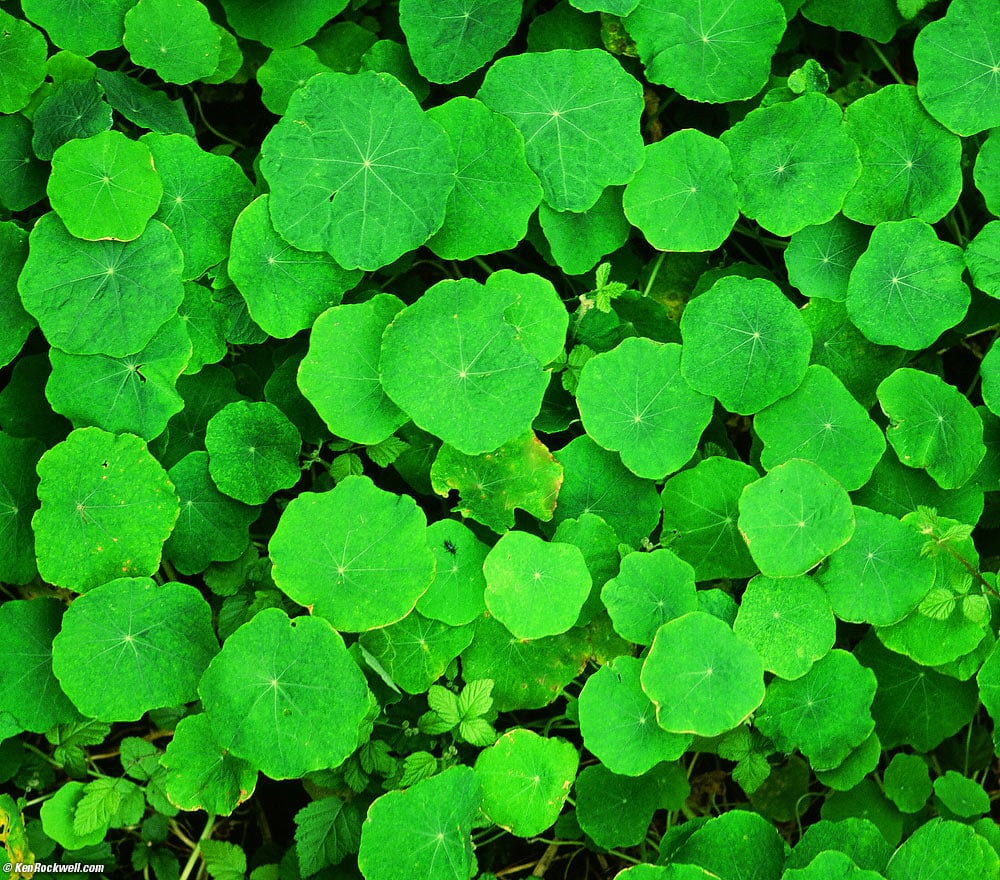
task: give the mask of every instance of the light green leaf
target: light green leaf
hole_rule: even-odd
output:
[[[418,599],[416,608],[423,615],[457,627],[469,623],[481,615],[485,609],[484,593],[485,585],[482,564],[489,550],[488,546],[480,541],[468,527],[456,520],[444,519],[427,526],[426,539],[436,561],[434,577],[426,592]]]
[[[885,871],[886,880],[907,880],[924,877],[936,880],[961,880],[970,876],[993,877],[1000,871],[1000,858],[991,846],[985,845],[970,825],[934,817],[921,826],[896,850]]]
[[[103,841],[106,832],[106,828],[98,828],[85,835],[78,835],[74,829],[74,820],[76,808],[84,795],[85,783],[71,781],[63,784],[52,797],[43,802],[40,811],[42,826],[45,835],[70,851],[89,846],[95,846]]]
[[[622,187],[606,187],[593,206],[582,212],[555,211],[544,201],[538,208],[538,219],[550,248],[553,259],[568,275],[580,275],[592,269],[603,256],[619,249],[628,239],[631,227],[622,210]]]
[[[975,184],[984,197],[988,210],[995,216],[1000,216],[1000,135],[994,137],[989,135],[979,148],[976,159],[973,173]]]
[[[318,73],[331,70],[320,61],[316,52],[304,45],[273,50],[257,71],[256,77],[262,91],[261,100],[265,107],[276,115],[283,115],[293,92],[305,85],[309,78]]]
[[[836,822],[825,818],[810,824],[788,857],[785,868],[805,868],[816,856],[828,850],[846,854],[855,864],[865,870],[883,872],[892,852],[890,845],[877,826],[869,819],[852,817]]]
[[[38,506],[36,493],[38,479],[35,468],[45,449],[42,443],[33,439],[20,439],[0,431],[0,581],[10,584],[25,584],[31,581],[37,572],[31,519]]]
[[[151,68],[166,82],[185,84],[211,75],[220,64],[221,38],[205,6],[198,0],[140,0],[124,17],[124,45],[134,63],[141,67]]]
[[[286,48],[298,45],[313,37],[321,27],[345,9],[348,0],[297,0],[293,5],[283,0],[221,0],[228,23],[239,36],[260,42],[271,48]]]
[[[27,22],[16,18],[4,10],[0,10],[0,31],[3,35],[3,40],[0,44],[0,113],[13,114],[27,106],[32,95],[43,82],[47,73],[47,44],[43,34]]]
[[[600,763],[583,768],[576,780],[576,817],[581,829],[600,847],[608,848],[637,846],[644,840],[654,813],[659,805],[659,784],[655,778],[643,776],[623,776],[614,774]]]
[[[627,184],[643,162],[643,150],[638,121],[643,109],[642,90],[638,81],[624,71],[618,61],[602,50],[558,51],[502,57],[490,68],[476,97],[492,109],[510,117],[525,138],[527,162],[540,179],[546,202],[557,211],[584,211],[594,206],[606,186]]]
[[[790,282],[804,295],[811,298],[816,297],[842,302],[846,299],[850,273],[859,257],[866,249],[869,237],[868,230],[839,214],[825,224],[806,227],[793,234],[784,252],[784,260]]]
[[[360,843],[363,818],[361,808],[355,803],[342,801],[338,796],[324,797],[309,804],[296,813],[295,849],[302,877],[308,877],[329,865],[339,864],[349,854],[357,852]]]
[[[101,777],[86,784],[83,796],[76,806],[74,817],[74,829],[77,834],[84,836],[98,830],[104,833],[111,827],[119,828],[138,824],[142,817],[146,806],[143,790],[129,780],[121,778]]]
[[[964,819],[974,818],[989,812],[991,800],[987,793],[980,784],[951,769],[933,781],[933,788],[936,797],[949,813]]]
[[[918,813],[924,806],[932,793],[932,787],[927,762],[920,756],[902,753],[897,753],[892,757],[883,774],[885,793],[903,813]]]
[[[105,92],[108,102],[124,117],[141,128],[165,134],[185,134],[194,139],[195,132],[183,103],[180,99],[171,100],[164,92],[151,88],[122,72],[98,70],[97,77]]]
[[[882,875],[874,871],[859,868],[848,856],[841,852],[831,850],[819,853],[805,868],[786,869],[781,880],[882,880]]]
[[[967,245],[965,251],[965,261],[976,287],[996,299],[1000,299],[1000,221],[992,221],[984,226],[980,231]]]
[[[185,327],[192,347],[191,356],[183,373],[189,375],[199,372],[205,365],[219,362],[228,352],[225,336],[231,317],[225,306],[213,298],[209,290],[203,285],[188,281],[184,287],[185,291],[184,299],[178,309],[178,315]]]
[[[58,85],[39,105],[33,116],[34,133],[32,137],[32,148],[39,159],[51,160],[56,150],[74,139],[88,138],[110,129],[112,124],[112,107],[103,99],[104,93],[102,87],[93,79],[71,79]],[[126,194],[121,193],[123,202]],[[80,183],[90,183],[84,179]]]
[[[810,21],[841,31],[853,32],[883,43],[889,42],[903,22],[898,10],[895,0],[807,0],[801,10],[802,15]]]
[[[715,876],[722,878],[744,878],[748,880],[766,880],[776,876],[784,858],[784,844],[773,824],[760,815],[746,810],[733,810],[713,818],[694,830],[690,836],[682,842],[673,855],[672,861],[700,865],[707,873],[705,880]]]
[[[246,874],[247,862],[245,853],[239,845],[224,841],[209,840],[201,841],[200,845],[206,870],[213,880],[243,880]]]
[[[54,45],[82,56],[89,56],[98,51],[118,48],[121,44],[124,27],[123,20],[128,9],[134,4],[134,0],[102,0],[97,4],[83,0],[22,0],[21,6],[27,18],[46,30]]]
[[[33,205],[45,196],[45,189],[48,177],[48,167],[36,157],[32,148],[32,124],[22,115],[0,116],[0,204],[12,211],[21,211]]]

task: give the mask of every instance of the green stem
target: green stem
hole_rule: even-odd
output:
[[[906,85],[905,81],[898,72],[891,64],[876,42],[869,38],[865,38],[867,43],[879,59],[885,68],[899,84]]]
[[[489,275],[493,274],[493,270],[482,258],[478,256],[473,256],[473,262]]]
[[[643,297],[648,297],[659,272],[660,268],[665,257],[665,252],[660,252],[654,266],[643,292]]]
[[[203,111],[200,100],[196,92],[192,89],[189,93],[191,94],[200,120],[207,130],[220,139],[240,149],[247,149],[244,144],[231,138],[214,128],[208,121]]]
[[[179,880],[188,880],[198,861],[201,851],[201,846],[202,842],[210,839],[216,818],[216,814],[212,813],[208,813],[208,818],[204,829],[199,839],[195,844],[184,868],[179,877]]]

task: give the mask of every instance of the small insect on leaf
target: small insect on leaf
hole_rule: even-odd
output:
[[[444,540],[443,545],[445,550],[452,555],[456,555],[456,546],[449,540]]]

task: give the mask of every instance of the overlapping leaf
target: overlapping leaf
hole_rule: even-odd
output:
[[[220,64],[221,38],[204,5],[196,0],[141,0],[125,14],[123,43],[134,63],[142,67],[152,68],[166,82],[185,84],[211,75]]]

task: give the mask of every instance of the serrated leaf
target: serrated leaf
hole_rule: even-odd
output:
[[[309,877],[328,865],[337,865],[348,855],[357,851],[360,842],[362,817],[357,807],[336,797],[328,797],[312,802],[295,814],[295,847],[302,878]]]
[[[206,869],[213,880],[244,880],[247,867],[246,856],[242,848],[235,844],[225,841],[201,840],[200,845]]]
[[[463,720],[469,720],[487,714],[493,706],[492,691],[495,683],[490,679],[468,681],[458,697],[457,710]]]

